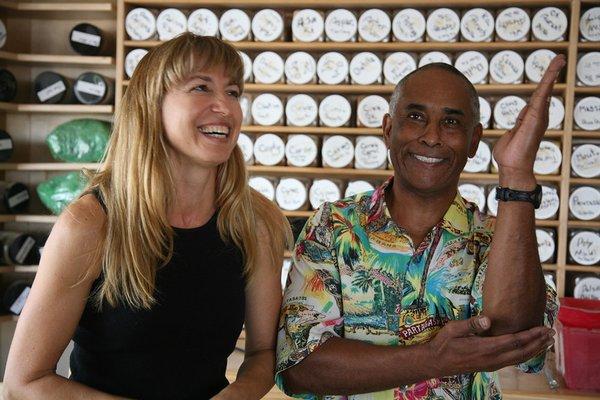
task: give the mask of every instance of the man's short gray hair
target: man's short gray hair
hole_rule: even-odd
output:
[[[398,82],[394,90],[390,99],[389,107],[391,116],[394,117],[399,99],[401,98],[404,87],[411,77],[420,72],[434,68],[438,68],[449,72],[460,77],[465,82],[467,90],[469,94],[474,127],[480,120],[480,116],[479,97],[472,83],[457,69],[450,64],[442,63],[431,63],[411,72]]]

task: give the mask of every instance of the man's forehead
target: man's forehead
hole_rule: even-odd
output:
[[[460,108],[468,111],[470,107],[470,94],[465,83],[461,78],[450,72],[439,68],[431,68],[416,73],[408,79],[404,85],[399,102],[405,105],[413,103],[422,104],[438,104],[445,107]]]

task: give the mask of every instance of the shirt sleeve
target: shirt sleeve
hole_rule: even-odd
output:
[[[292,264],[288,277],[283,300],[278,330],[276,370],[275,380],[278,387],[285,392],[285,387],[281,374],[285,370],[299,363],[329,338],[342,336],[343,320],[341,309],[341,285],[335,250],[333,246],[333,229],[331,219],[331,205],[325,202],[307,222],[297,241],[293,253]],[[309,395],[304,395],[303,398],[314,398]]]
[[[488,258],[490,247],[488,244],[481,252],[480,264],[476,275],[471,294],[473,299],[472,303],[471,312],[472,316],[480,315],[483,305],[483,286],[488,263]],[[546,283],[546,305],[544,315],[544,325],[552,329],[558,310],[558,299],[556,291],[552,286]],[[523,363],[516,365],[520,370],[527,373],[536,373],[541,371],[545,363],[546,351],[539,355]]]

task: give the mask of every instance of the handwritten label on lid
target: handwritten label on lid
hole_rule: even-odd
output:
[[[323,143],[321,151],[322,155],[323,163],[330,167],[337,168],[344,168],[351,164],[354,156],[354,147],[351,141],[343,136],[337,135],[326,138]]]
[[[318,108],[316,101],[312,97],[305,94],[297,94],[288,99],[285,111],[288,125],[297,126],[306,126],[310,125],[317,120]]]
[[[99,97],[103,97],[106,92],[106,85],[102,80],[97,83],[93,83],[81,80],[78,80],[75,85],[75,89],[76,91]]]
[[[580,30],[581,34],[586,40],[591,41],[600,41],[600,7],[594,7],[589,9],[581,16],[580,23]]]
[[[272,84],[281,80],[284,73],[284,60],[276,53],[271,51],[267,51],[259,54],[254,60],[252,68],[256,84],[257,83]]]
[[[549,111],[548,129],[560,129],[564,119],[565,113],[564,105],[562,101],[556,96],[552,96],[550,104]]]
[[[531,22],[528,15],[522,8],[512,7],[504,10],[496,17],[496,33],[502,40],[509,41],[519,41],[526,38],[529,32]]]
[[[592,220],[598,218],[600,215],[600,191],[594,187],[584,186],[578,188],[571,193],[569,200],[569,208],[572,214],[577,218],[581,220]]]
[[[358,23],[355,15],[347,9],[336,9],[329,13],[325,21],[325,33],[330,40],[336,42],[344,42],[352,40],[357,33]]]
[[[282,35],[284,27],[283,17],[277,11],[270,9],[263,9],[256,13],[252,21],[252,31],[256,40],[266,42],[270,42],[279,39]]]
[[[478,147],[477,151],[474,157],[468,159],[464,169],[465,172],[473,173],[484,172],[488,171],[491,160],[491,153],[489,145],[483,141],[480,141]]]
[[[569,244],[569,254],[578,264],[585,265],[592,265],[600,262],[600,234],[590,231],[582,231],[573,236]]]
[[[339,187],[333,182],[329,180],[325,179],[318,179],[313,181],[313,183],[309,191],[309,197],[312,208],[316,209],[325,202],[333,202],[339,200],[341,197],[341,192]]]
[[[579,60],[577,64],[577,76],[580,81],[585,85],[590,86],[600,86],[600,52],[589,52],[591,53],[584,54]]]
[[[330,127],[339,127],[345,125],[350,120],[352,109],[351,111],[351,106],[347,99],[339,95],[329,95],[320,102],[319,109],[319,115],[323,125]]]
[[[450,9],[446,8],[440,8],[433,11],[427,18],[427,33],[430,38],[435,41],[443,41],[441,42],[451,41],[457,37],[460,30],[460,20],[457,13]]]
[[[156,29],[156,18],[148,9],[142,8],[135,8],[127,14],[125,22],[126,31],[130,38],[134,40],[147,40],[154,36]]]
[[[337,52],[329,52],[321,56],[317,64],[317,73],[319,78],[322,83],[332,85],[341,83],[347,78],[349,71],[349,64],[346,58],[341,54]]]
[[[311,165],[316,160],[318,153],[317,143],[310,137],[306,135],[290,135],[285,147],[285,153],[288,164],[297,167],[305,167]]]
[[[242,152],[244,159],[246,163],[251,161],[253,154],[253,148],[254,146],[252,141],[246,134],[242,133],[240,133],[238,139],[237,144],[240,148]]]
[[[62,93],[66,91],[66,87],[63,81],[60,80],[37,92],[38,97],[41,102],[45,102],[49,99]]]
[[[524,71],[524,62],[521,56],[517,53],[511,50],[504,50],[494,55],[490,61],[490,76],[493,81],[500,83],[507,84],[519,82],[522,78]]]
[[[425,65],[433,63],[440,63],[453,64],[447,54],[437,51],[433,51],[423,54],[420,59],[418,66],[419,68]]]
[[[494,31],[494,19],[492,15],[488,10],[481,8],[475,8],[467,11],[463,16],[461,20],[461,36],[468,41],[477,42],[485,41],[491,37]]]
[[[534,164],[534,173],[543,175],[557,173],[560,167],[562,160],[562,154],[560,148],[555,143],[548,141],[541,141],[537,152]]]
[[[196,35],[201,36],[214,36],[218,33],[219,27],[218,19],[216,15],[210,10],[205,8],[201,8],[193,11],[188,18],[188,30]]]
[[[587,299],[600,300],[600,278],[594,277],[584,277],[577,282],[574,289],[574,297],[580,299]]]
[[[355,55],[350,62],[350,75],[354,82],[363,85],[367,85],[375,83],[380,78],[382,70],[382,64],[380,59],[374,54],[370,52],[362,52]]]
[[[557,55],[553,51],[545,49],[541,49],[535,51],[528,56],[525,65],[525,71],[526,75],[530,81],[536,83],[540,82],[544,73],[548,67],[551,61]]]
[[[382,41],[388,37],[391,29],[391,22],[389,16],[383,11],[379,9],[369,9],[362,13],[358,21],[358,31],[361,38],[368,42],[377,42]]]
[[[485,209],[485,194],[482,188],[473,184],[461,184],[458,188],[459,193],[464,199],[475,204],[481,212]]]
[[[571,161],[571,166],[574,172],[579,176],[585,178],[593,178],[600,175],[600,146],[592,144],[584,144],[573,150]]]
[[[263,134],[257,138],[254,144],[254,155],[256,160],[261,164],[270,166],[279,164],[284,159],[285,153],[285,145],[283,141],[279,136],[272,134]]]
[[[357,111],[358,119],[364,126],[374,128],[382,126],[383,117],[389,110],[389,104],[383,97],[376,95],[371,95],[362,99],[358,104]]]
[[[346,197],[355,196],[356,194],[371,191],[375,188],[369,182],[361,180],[356,180],[358,181],[353,181],[349,182],[344,195]]]
[[[278,204],[282,209],[290,211],[297,210],[303,206],[306,202],[307,192],[305,185],[297,179],[293,178],[285,178],[281,179],[277,187],[275,196]]]
[[[285,62],[285,73],[288,83],[299,84],[306,84],[312,81],[316,75],[316,61],[311,55],[305,52],[296,52],[288,56]]]
[[[132,77],[135,70],[137,66],[141,60],[149,51],[145,49],[134,49],[127,54],[125,61],[125,71],[128,77]]]
[[[243,11],[239,9],[229,9],[221,17],[219,23],[219,28],[223,39],[230,41],[241,41],[249,37],[251,26],[250,20],[247,14]]]
[[[546,186],[542,186],[542,199],[541,204],[539,208],[535,210],[535,215],[536,219],[547,219],[555,217],[558,211],[560,203],[558,193],[556,188]]]
[[[283,115],[283,105],[280,99],[275,95],[268,93],[264,93],[255,98],[251,107],[251,113],[254,120],[258,125],[268,126],[273,125],[280,121]]]
[[[360,169],[373,169],[380,168],[386,164],[387,158],[387,149],[385,143],[381,138],[373,136],[357,137],[355,148],[355,168]]]
[[[272,201],[275,199],[275,189],[273,183],[269,180],[263,177],[251,177],[248,182],[249,186],[260,193],[267,198]]]
[[[9,310],[14,314],[19,315],[24,307],[29,294],[31,289],[29,286],[26,286],[17,298],[10,307]]]
[[[489,67],[487,59],[481,52],[475,51],[468,51],[459,55],[455,62],[455,66],[472,84],[484,83],[488,73]]]
[[[540,229],[536,229],[536,237],[538,248],[538,252],[541,263],[546,262],[550,260],[554,256],[555,248],[556,244],[554,239],[547,231]]]
[[[311,42],[319,40],[322,36],[324,31],[324,21],[322,15],[314,9],[304,9],[295,12],[292,21],[292,31],[293,35],[297,40],[305,42]]]
[[[385,79],[390,83],[395,85],[404,77],[417,68],[415,60],[410,54],[403,52],[396,52],[389,55],[385,60],[383,68]]]
[[[561,39],[565,35],[567,28],[567,16],[563,11],[555,7],[547,7],[540,10],[534,15],[531,28],[534,36],[536,39],[544,41],[553,41]]]
[[[159,35],[159,39],[162,41],[170,40],[182,33],[186,32],[187,28],[187,18],[183,12],[174,8],[170,8],[162,11],[157,18],[157,31]]]
[[[522,98],[515,96],[506,96],[499,100],[494,107],[494,120],[500,129],[512,129],[516,123],[516,120],[522,108],[526,107],[526,102]]]
[[[71,41],[94,47],[99,47],[101,43],[101,36],[80,31],[76,30],[73,30],[70,37]]]
[[[420,40],[424,35],[426,28],[426,22],[422,13],[414,9],[407,8],[402,10],[395,15],[392,24],[392,30],[394,35],[397,40],[407,42],[412,42]]]
[[[489,127],[489,122],[491,118],[491,107],[489,103],[485,98],[481,97],[479,97],[480,115],[480,122],[485,130]]]
[[[600,129],[600,97],[589,96],[579,100],[575,106],[573,117],[576,124],[580,129],[591,131]]]

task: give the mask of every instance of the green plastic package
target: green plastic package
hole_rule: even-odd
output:
[[[77,119],[62,124],[56,127],[46,138],[46,142],[54,159],[66,162],[100,162],[103,156],[109,139],[111,126],[109,122],[95,119]]]
[[[39,184],[37,187],[37,193],[42,202],[52,213],[57,215],[61,213],[65,207],[79,196],[83,191],[87,185],[87,181],[81,172],[72,172],[65,175],[57,176]]]

